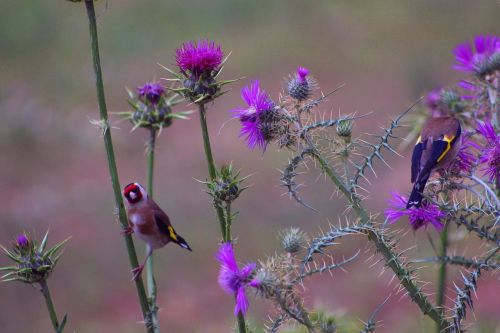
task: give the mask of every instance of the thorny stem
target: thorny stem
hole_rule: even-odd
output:
[[[369,240],[373,242],[376,247],[378,252],[382,254],[387,266],[392,269],[411,298],[418,305],[422,312],[430,317],[440,326],[441,330],[446,328],[448,325],[442,313],[435,308],[414,282],[409,271],[404,266],[400,261],[397,254],[393,252],[383,235],[368,227],[366,232]],[[312,155],[319,163],[322,169],[334,184],[348,200],[359,219],[360,225],[371,226],[373,223],[370,217],[361,205],[359,198],[341,179],[329,165],[313,142],[308,133],[302,131],[304,140],[308,143],[309,147],[312,151]],[[299,114],[298,124],[299,130],[303,129]],[[410,110],[413,106],[399,116],[399,119]]]
[[[103,128],[103,134],[105,147],[107,155],[108,165],[113,190],[120,223],[123,229],[128,228],[128,219],[126,214],[121,192],[114,152],[111,134],[111,130],[108,121],[108,116],[105,98],[100,60],[95,12],[93,0],[85,0],[86,9],[88,14],[93,64],[96,80],[96,88],[100,114],[100,118]],[[149,314],[149,307],[145,290],[142,278],[137,278],[135,283],[143,315],[148,332],[152,333],[154,332],[150,325],[148,318]],[[131,235],[125,235],[125,241],[130,263],[132,268],[138,267],[139,265],[135,248]]]
[[[146,265],[146,269],[147,291],[148,294],[152,325],[155,332],[160,332],[159,327],[159,320],[158,322],[156,307],[157,309],[156,290],[156,285],[154,277],[154,263],[153,254],[151,254],[148,259]],[[152,126],[149,131],[150,136],[147,143],[147,184],[148,194],[150,198],[153,198],[153,185],[154,171],[155,149],[157,130]],[[148,246],[146,246],[146,251],[148,251]]]
[[[204,148],[205,154],[207,161],[209,174],[211,181],[215,180],[217,176],[215,163],[213,157],[208,130],[206,118],[206,112],[204,103],[200,103],[199,106],[200,122],[204,144]],[[222,237],[224,242],[228,242],[231,241],[231,235],[226,234],[226,223],[223,210],[219,203],[214,202],[214,206],[219,220]]]
[[[479,184],[484,188],[486,192],[488,192],[495,202],[498,209],[500,209],[500,201],[497,195],[483,180],[478,177],[474,176],[476,175],[470,175],[472,176],[468,177],[469,179],[473,180]]]
[[[53,326],[56,333],[60,332],[59,327],[59,323],[55,309],[52,300],[49,288],[48,287],[47,282],[44,280],[39,283],[41,288],[41,291],[45,299],[47,307],[51,320]]]
[[[392,269],[411,298],[418,305],[422,312],[430,317],[443,329],[448,326],[448,324],[441,313],[433,306],[412,279],[410,274],[400,261],[397,254],[393,252],[382,235],[371,229],[367,229],[366,232],[369,240],[373,242],[377,249],[383,256],[388,267]],[[329,165],[315,146],[313,146],[311,140],[308,140],[313,150],[313,156],[320,164],[322,169],[347,199],[360,220],[361,225],[372,226],[372,221],[368,214],[362,207],[358,198],[347,187]]]
[[[446,276],[447,264],[444,260],[440,265],[438,273],[438,278],[437,293],[436,306],[442,314],[443,311],[446,283]],[[441,234],[440,242],[440,246],[438,256],[443,257],[447,257],[448,237],[448,231],[449,223],[446,223],[443,230]],[[441,332],[441,327],[439,322],[436,327],[436,331],[437,333]]]
[[[226,224],[225,229],[226,235],[231,235],[232,216],[231,215],[231,203],[228,202],[226,205]]]
[[[212,152],[206,117],[206,111],[204,102],[200,102],[199,107],[200,125],[201,127],[204,145],[204,150],[207,161],[209,174],[211,181],[215,180],[217,176],[216,168]],[[214,205],[219,221],[223,242],[229,242],[232,240],[231,233],[231,217],[230,206],[229,204],[226,211],[227,215],[227,220],[224,215],[224,211],[220,204],[214,200]],[[239,333],[246,333],[246,325],[244,315],[239,311],[237,318],[239,330]]]

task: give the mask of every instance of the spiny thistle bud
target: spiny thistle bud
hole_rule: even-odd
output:
[[[443,89],[441,92],[440,97],[442,106],[447,110],[448,110],[452,113],[459,113],[463,111],[465,107],[465,105],[461,97],[457,92],[456,90],[452,89]]]
[[[134,129],[139,127],[160,130],[171,125],[174,118],[181,119],[187,119],[187,115],[191,112],[172,112],[172,107],[182,101],[177,94],[169,96],[163,87],[157,83],[147,83],[137,88],[137,97],[130,91],[128,91],[129,97],[128,103],[133,107],[132,111],[117,113],[127,119],[134,125]]]
[[[264,268],[259,268],[254,274],[253,279],[250,283],[252,287],[256,289],[258,295],[263,298],[268,298],[274,296],[276,287],[278,286],[278,280],[276,276],[271,271]]]
[[[0,279],[1,282],[14,281],[19,281],[31,284],[46,281],[56,265],[62,254],[60,251],[62,247],[67,241],[67,239],[51,248],[45,251],[48,234],[47,232],[39,247],[37,243],[24,234],[17,237],[12,250],[9,250],[2,246],[3,250],[8,257],[15,262],[14,266],[0,268],[1,271],[8,271]]]
[[[280,235],[282,246],[285,252],[293,254],[299,252],[303,248],[304,248],[307,242],[307,234],[300,229],[295,227],[291,227],[279,233]]]
[[[287,84],[287,91],[290,96],[295,99],[299,101],[304,101],[310,97],[315,86],[315,81],[309,75],[309,69],[302,67],[298,67],[296,72],[294,76],[290,77],[290,78]]]
[[[140,100],[144,103],[148,103],[150,104],[157,105],[161,100],[162,99],[165,92],[164,88],[159,84],[155,83],[147,83],[137,88],[139,100]]]
[[[493,54],[487,59],[479,65],[476,71],[477,76],[483,77],[489,80],[489,76],[493,76],[496,72],[500,72],[500,51]]]
[[[15,246],[21,251],[27,250],[29,248],[30,242],[26,235],[24,233],[16,238],[16,241]]]
[[[246,187],[241,188],[241,183],[249,177],[239,178],[240,171],[235,172],[231,163],[227,165],[223,165],[220,170],[217,170],[217,177],[213,181],[209,182],[205,182],[208,188],[208,193],[213,197],[214,201],[220,203],[224,202],[227,204],[229,204],[238,198],[242,191],[246,189]]]
[[[352,134],[352,130],[354,123],[350,120],[346,119],[342,119],[340,120],[339,120],[336,126],[336,131],[337,135],[343,139],[346,143],[350,143]]]

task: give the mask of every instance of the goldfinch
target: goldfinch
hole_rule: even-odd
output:
[[[124,234],[130,234],[134,233],[142,240],[147,243],[147,254],[144,262],[131,271],[134,273],[134,280],[139,278],[146,262],[156,248],[158,249],[166,245],[170,242],[176,243],[181,247],[190,251],[192,250],[183,237],[179,236],[171,225],[170,220],[166,213],[160,208],[154,200],[149,197],[145,189],[138,183],[134,182],[125,186],[123,190],[129,222],[129,226],[124,230]]]
[[[425,122],[412,154],[411,175],[411,181],[414,185],[407,204],[407,209],[413,206],[420,207],[423,197],[423,192],[426,184],[431,174],[436,170],[447,167],[453,160],[456,156],[460,148],[461,138],[460,140],[461,130],[460,122],[456,118],[449,116],[430,118]]]

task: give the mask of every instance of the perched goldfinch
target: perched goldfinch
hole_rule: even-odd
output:
[[[177,234],[171,225],[170,220],[166,213],[149,197],[145,189],[138,183],[130,183],[124,187],[123,193],[125,200],[129,222],[129,226],[123,233],[130,234],[134,233],[142,240],[147,243],[147,254],[144,262],[133,270],[134,276],[134,280],[140,276],[147,260],[154,250],[162,247],[170,242],[174,242],[183,248],[192,251],[192,250],[183,237]]]
[[[411,175],[411,182],[415,184],[407,204],[407,208],[414,206],[419,208],[422,202],[424,188],[432,172],[448,166],[451,161],[455,158],[460,148],[461,138],[460,140],[461,130],[460,122],[453,117],[449,116],[430,118],[424,123],[420,136],[417,140],[412,156]]]

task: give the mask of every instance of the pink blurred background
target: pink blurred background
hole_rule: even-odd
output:
[[[109,111],[127,111],[125,87],[133,88],[149,80],[167,76],[157,63],[174,67],[173,52],[183,41],[208,37],[222,44],[224,50],[232,53],[222,78],[247,77],[231,86],[231,91],[209,107],[208,116],[215,158],[219,164],[230,161],[245,174],[251,174],[251,188],[245,191],[235,205],[240,214],[232,229],[238,240],[237,255],[242,262],[255,261],[280,250],[276,235],[283,227],[298,226],[313,235],[342,219],[345,203],[334,194],[330,184],[317,177],[317,169],[301,179],[308,185],[300,192],[321,214],[314,214],[288,199],[279,183],[279,169],[287,163],[289,154],[271,147],[266,153],[248,150],[238,135],[239,127],[236,120],[222,126],[230,117],[229,110],[242,104],[238,90],[251,79],[259,78],[264,86],[274,97],[281,91],[285,77],[299,65],[308,67],[325,92],[344,82],[348,85],[319,109],[325,113],[373,112],[372,116],[356,124],[355,135],[376,131],[420,96],[437,85],[455,84],[462,76],[451,69],[453,46],[478,34],[500,33],[498,4],[493,1],[392,1],[376,2],[344,1],[195,1],[97,1],[102,63]],[[58,313],[68,312],[67,332],[144,332],[138,303],[120,230],[113,212],[113,199],[101,135],[89,121],[98,117],[90,53],[87,21],[84,5],[67,2],[6,2],[0,12],[0,186],[3,190],[0,230],[0,243],[6,245],[23,230],[40,236],[50,227],[50,244],[72,235],[62,260],[49,282]],[[155,182],[155,199],[169,214],[177,230],[191,243],[193,254],[171,245],[159,251],[155,257],[159,292],[160,322],[163,332],[229,332],[234,323],[232,315],[233,300],[219,288],[216,281],[218,269],[214,256],[219,240],[219,230],[210,201],[198,179],[205,179],[207,172],[196,113],[190,121],[177,121],[162,133],[158,141]],[[369,268],[376,258],[366,262],[375,250],[352,237],[339,244],[332,253],[339,260],[360,248],[364,251],[356,262],[346,266],[347,271],[313,278],[307,284],[306,299],[309,306],[354,319],[367,320],[374,308],[395,291],[389,271],[380,276],[382,264]],[[41,294],[25,284],[0,284],[0,327],[2,332],[51,332],[51,328]],[[145,131],[130,132],[131,125],[113,116],[113,135],[121,183],[146,180]],[[374,213],[384,210],[390,190],[409,191],[409,159],[386,155],[393,169],[377,164],[378,178],[372,177],[371,194],[365,203]],[[384,324],[376,332],[428,332],[433,326],[407,297],[394,296],[379,314]],[[499,332],[499,278],[486,274],[481,278],[474,315],[467,316],[473,332]],[[408,253],[409,258],[433,255],[425,232],[409,233],[402,237],[401,250],[416,244],[417,248]],[[261,327],[273,310],[270,303],[251,297],[251,308],[248,317],[252,326]],[[450,247],[458,254],[474,255],[484,250],[481,244],[454,231],[455,243]],[[423,281],[435,282],[437,271],[431,263],[420,272]],[[458,269],[453,268],[450,279],[457,280]],[[135,242],[142,258],[144,244]],[[403,220],[393,228],[409,228]],[[436,231],[428,229],[429,235],[436,240]],[[2,255],[0,265],[9,263]],[[432,294],[432,284],[425,289]]]

